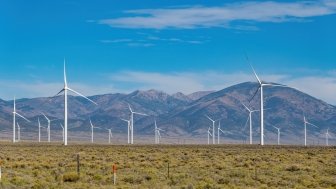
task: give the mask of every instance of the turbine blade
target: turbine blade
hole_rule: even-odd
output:
[[[59,91],[56,95],[51,98],[53,98],[59,95],[65,91],[64,87],[63,89]]]
[[[252,97],[249,101],[250,104],[251,102],[257,94],[260,89],[260,87],[258,87],[258,88],[254,93]]]
[[[255,77],[260,85],[262,84],[262,83],[257,74],[256,73],[255,69],[254,68],[250,62],[249,57],[248,58],[247,54],[245,54],[246,59],[248,63],[252,69],[253,72]]]
[[[91,119],[90,118],[90,123],[91,127],[95,128],[94,127],[92,123]]]
[[[135,114],[146,116],[147,116],[149,115],[137,112],[132,112]]]
[[[241,102],[241,103],[245,108],[246,109],[249,111],[251,111],[245,104]]]
[[[127,103],[128,105],[129,110],[133,113],[133,111],[129,103]]]
[[[315,127],[317,128],[319,127],[309,122],[306,122],[306,123]]]
[[[46,121],[50,121],[47,116],[43,113],[41,114],[48,120]]]
[[[267,86],[278,87],[288,87],[288,86],[280,84],[264,83],[263,82],[263,86]]]
[[[28,119],[18,113],[15,112],[15,114],[22,118],[28,122],[30,122]]]
[[[207,115],[205,115],[209,120],[213,122],[215,120],[213,120]]]
[[[125,119],[124,119],[120,119],[126,122],[130,121]]]
[[[86,99],[96,105],[98,105],[98,104],[91,100],[87,97],[80,93],[70,88],[67,89],[78,95]]]
[[[223,130],[219,128],[220,131],[224,134],[225,134]]]
[[[66,66],[65,59],[64,57],[64,83],[67,84],[66,70]]]
[[[246,121],[242,130],[245,130],[247,126],[247,124],[250,118],[248,117],[250,116],[248,116]]]

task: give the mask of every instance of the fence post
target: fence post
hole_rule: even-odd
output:
[[[2,161],[0,159],[0,183],[2,180]]]
[[[169,168],[170,170],[169,161],[168,164],[168,175],[167,177],[169,180],[170,176],[170,172]]]
[[[255,180],[257,180],[258,179],[257,168],[256,166],[255,168]]]
[[[80,156],[78,152],[77,157],[77,173],[79,177],[80,175]]]
[[[117,168],[115,164],[112,166],[113,174],[113,182],[115,186],[116,184],[117,174],[116,176]]]

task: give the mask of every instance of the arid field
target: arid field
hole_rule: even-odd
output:
[[[204,188],[336,188],[336,148],[310,147],[306,148],[302,147],[285,146],[281,147],[274,146],[224,145],[214,146],[198,145],[167,145],[127,146],[120,145],[116,146],[100,145],[71,145],[66,147],[55,144],[50,145],[46,144],[23,143],[19,144],[1,143],[0,148],[0,157],[2,164],[2,177],[0,188],[126,188]],[[117,164],[117,184],[113,185],[112,165]],[[77,173],[77,156],[79,152],[80,174]]]

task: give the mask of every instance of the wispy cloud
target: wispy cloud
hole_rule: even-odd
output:
[[[134,28],[157,29],[177,28],[184,29],[216,27],[222,27],[240,29],[257,29],[256,27],[246,23],[249,22],[272,22],[276,23],[283,22],[297,22],[307,18],[326,15],[335,14],[336,10],[336,3],[332,0],[324,0],[320,1],[300,1],[294,2],[258,1],[252,2],[243,1],[238,3],[228,4],[221,6],[214,7],[196,6],[177,8],[128,10],[124,12],[125,16],[117,18],[99,20],[98,23],[108,25],[112,27],[123,28]],[[245,25],[237,22],[245,22]]]
[[[142,34],[142,36],[138,39],[122,39],[124,38],[119,39],[105,40],[100,40],[101,43],[110,44],[123,44],[132,47],[149,47],[157,45],[157,43],[162,42],[169,44],[174,44],[178,43],[183,44],[195,44],[193,45],[202,44],[210,41],[208,40],[210,39],[204,39],[200,40],[196,39],[191,39],[193,40],[187,39],[177,38],[173,37],[169,38],[164,38],[156,36],[144,34]]]

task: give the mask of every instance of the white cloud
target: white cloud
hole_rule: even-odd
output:
[[[150,35],[149,35],[144,38],[143,39],[143,35],[141,39],[120,39],[104,40],[100,40],[101,43],[110,44],[123,44],[132,47],[149,47],[154,46],[158,43],[156,42],[166,42],[172,44],[180,43],[181,45],[182,43],[189,44],[193,44],[197,45],[198,44],[202,44],[209,41],[208,39],[196,40],[195,39],[191,40],[178,38],[164,38],[156,36]]]
[[[203,27],[221,27],[241,29],[256,28],[252,26],[239,24],[235,26],[234,22],[238,21],[257,22],[278,22],[299,21],[306,18],[334,14],[336,11],[336,3],[331,0],[320,1],[300,1],[294,2],[258,1],[252,2],[243,1],[238,3],[228,4],[223,6],[211,7],[198,6],[179,8],[155,9],[151,9],[129,10],[124,12],[127,16],[116,18],[99,20],[98,23],[120,28],[144,28],[155,29],[178,28],[189,29]]]

